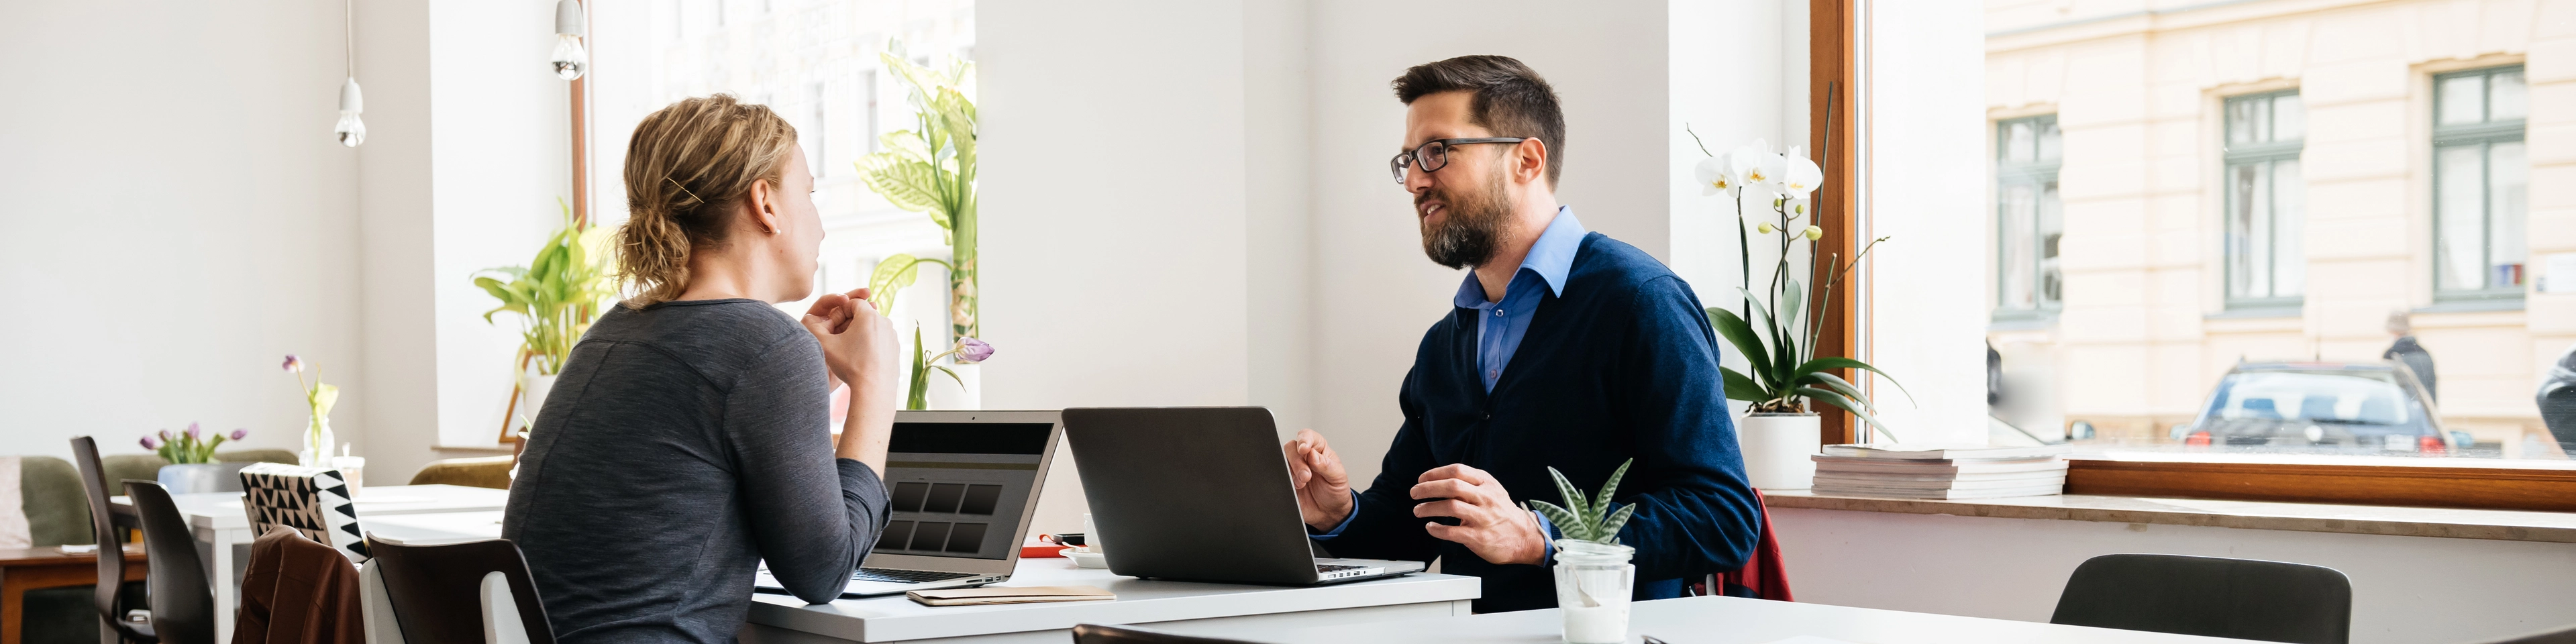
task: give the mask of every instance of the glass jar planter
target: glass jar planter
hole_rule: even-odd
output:
[[[1554,576],[1563,621],[1562,634],[1565,641],[1574,644],[1618,644],[1626,641],[1635,571],[1632,559],[1634,547],[1568,539],[1556,540]]]

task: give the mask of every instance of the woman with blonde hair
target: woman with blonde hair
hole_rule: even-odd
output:
[[[558,642],[730,642],[742,626],[760,563],[792,594],[813,604],[834,600],[884,528],[889,506],[882,474],[896,401],[898,350],[890,323],[868,304],[865,290],[821,295],[797,324],[772,305],[808,298],[823,230],[811,196],[813,182],[792,127],[770,110],[720,95],[682,100],[645,117],[632,136],[623,174],[631,217],[619,232],[619,266],[635,296],[603,315],[575,348],[535,422],[510,494],[503,533],[523,550]],[[829,428],[832,381],[849,382],[853,398],[836,445]]]

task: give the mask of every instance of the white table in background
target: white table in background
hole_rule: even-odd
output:
[[[174,503],[196,536],[200,553],[210,568],[210,577],[220,580],[213,587],[218,642],[230,642],[241,577],[246,569],[248,545],[257,538],[249,523],[240,492],[173,495]],[[407,515],[466,512],[489,512],[496,516],[507,503],[508,490],[446,485],[423,485],[415,486],[369,486],[362,488],[355,499],[362,529],[375,530],[375,519]],[[110,498],[119,513],[131,513],[131,504],[124,496]]]
[[[1287,587],[1146,580],[1114,575],[1104,569],[1082,569],[1063,558],[1022,559],[1011,580],[998,586],[1097,586],[1118,595],[1115,601],[928,607],[899,596],[843,600],[812,606],[787,595],[756,594],[739,641],[749,644],[792,642],[882,642],[938,639],[944,642],[1070,642],[1067,630],[1079,623],[1144,624],[1179,632],[1274,632],[1282,628],[1469,614],[1471,600],[1480,595],[1480,581],[1472,577],[1426,574],[1325,586]]]
[[[2176,644],[2246,642],[2242,640],[2047,624],[2042,623],[1728,597],[1692,597],[1634,603],[1632,607],[1629,643],[1650,635],[1671,644],[1764,644],[1805,636],[1868,644]],[[1425,642],[1530,644],[1561,641],[1561,619],[1556,608],[1469,616],[1288,629],[1230,629],[1196,633],[1257,642],[1285,644],[1364,644]]]

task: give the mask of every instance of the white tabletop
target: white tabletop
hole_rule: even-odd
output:
[[[429,545],[501,538],[502,510],[447,512],[370,516],[361,518],[360,528],[372,539],[380,539],[408,545]]]
[[[508,490],[438,484],[434,485],[368,486],[361,489],[356,497],[357,513],[362,520],[375,516],[428,513],[498,511],[506,507]],[[240,491],[174,495],[174,503],[193,528],[217,530],[249,529],[249,524]],[[110,500],[121,505],[131,504],[120,495]]]
[[[1104,569],[1083,569],[1062,558],[1022,559],[1011,580],[995,586],[1097,586],[1118,595],[1115,601],[933,607],[921,605],[901,596],[842,600],[814,606],[786,595],[754,594],[749,622],[856,641],[875,642],[1065,629],[1081,623],[1141,623],[1434,602],[1469,600],[1480,596],[1480,582],[1477,578],[1435,574],[1416,574],[1395,578],[1315,587],[1286,587],[1145,580],[1115,575]]]
[[[1767,644],[1802,637],[1826,639],[1794,640],[1800,644],[1843,642],[1874,644],[2000,644],[2021,642],[2063,644],[2172,644],[2238,642],[2242,640],[2045,624],[2041,623],[1727,597],[1693,597],[1634,603],[1628,641],[1637,642],[1646,634],[1672,644]],[[1561,619],[1556,609],[1550,609],[1446,618],[1401,620],[1357,625],[1221,634],[1236,639],[1284,644],[1357,644],[1426,642],[1523,644],[1560,641]]]

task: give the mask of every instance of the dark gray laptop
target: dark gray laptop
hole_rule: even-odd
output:
[[[1262,407],[1202,407],[1194,408],[1071,408],[1061,414],[1098,534],[1111,572],[1121,575],[1163,579],[1292,585],[1335,583],[1413,573],[1425,569],[1423,562],[1314,558],[1271,413]]]

